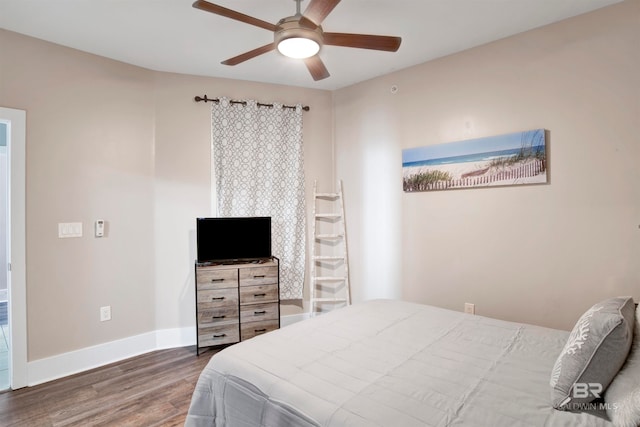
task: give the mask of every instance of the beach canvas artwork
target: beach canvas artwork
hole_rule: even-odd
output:
[[[406,149],[402,151],[403,173],[403,188],[405,192],[414,192],[494,186],[503,186],[529,184],[547,184],[546,133],[544,129],[536,129],[516,133]]]

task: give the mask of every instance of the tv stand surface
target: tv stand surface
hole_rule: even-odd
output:
[[[279,289],[279,260],[275,257],[267,258],[235,260],[219,260],[203,263],[195,262],[196,299],[197,355],[201,348],[236,343],[279,328],[280,324]]]
[[[272,258],[252,258],[250,259],[242,259],[220,260],[215,260],[203,262],[196,262],[196,266],[211,266],[228,265],[251,264],[264,264],[272,261]]]

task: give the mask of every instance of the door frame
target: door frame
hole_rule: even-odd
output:
[[[9,305],[10,355],[9,359],[10,387],[16,389],[27,386],[27,328],[26,283],[26,126],[26,111],[0,107],[0,121],[7,125],[8,180],[7,191],[7,200],[9,204],[7,215],[7,223],[11,225],[7,229],[7,258],[8,266],[0,268],[7,268]]]

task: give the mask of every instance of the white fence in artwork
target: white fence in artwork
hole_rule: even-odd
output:
[[[544,159],[536,159],[536,160],[512,169],[489,174],[484,174],[476,176],[468,176],[455,180],[443,180],[435,182],[422,182],[415,180],[405,178],[403,185],[405,192],[424,191],[441,190],[459,188],[464,188],[489,185],[498,181],[510,181],[539,175],[546,171],[546,163]]]

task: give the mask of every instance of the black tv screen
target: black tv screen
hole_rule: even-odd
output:
[[[200,263],[225,260],[239,260],[271,257],[271,217],[221,217],[219,218],[197,218],[197,261]]]

